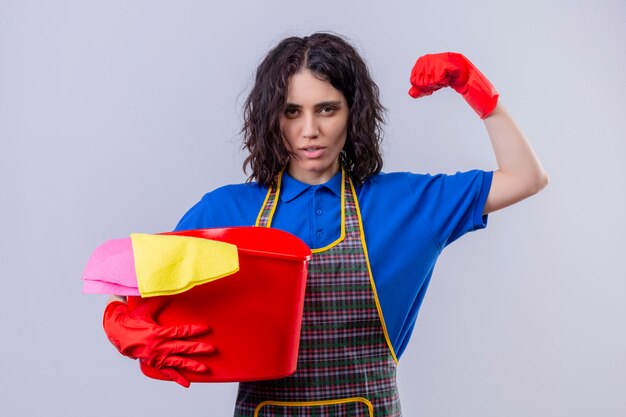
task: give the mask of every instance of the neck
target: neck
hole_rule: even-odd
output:
[[[299,181],[306,184],[312,185],[316,185],[323,184],[331,180],[334,176],[340,169],[340,165],[338,160],[333,169],[326,170],[322,172],[310,171],[305,171],[294,169],[291,163],[287,166],[286,170],[290,176]]]

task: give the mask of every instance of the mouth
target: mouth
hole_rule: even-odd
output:
[[[300,148],[301,151],[305,157],[311,159],[315,159],[319,158],[324,154],[325,148],[326,147],[316,146],[307,146],[309,147],[304,147]]]

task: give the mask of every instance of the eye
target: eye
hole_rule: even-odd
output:
[[[332,115],[338,109],[334,106],[325,106],[321,108],[319,112],[323,115]]]
[[[290,118],[294,118],[298,116],[299,114],[299,109],[295,107],[287,107],[284,111],[284,113],[285,117]]]

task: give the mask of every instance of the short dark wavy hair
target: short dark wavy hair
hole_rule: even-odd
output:
[[[246,173],[250,167],[251,173],[248,179],[267,186],[274,185],[280,171],[286,167],[290,156],[283,143],[280,128],[280,117],[285,108],[289,78],[302,68],[307,68],[318,78],[329,81],[333,87],[343,93],[349,108],[348,126],[346,143],[340,155],[341,162],[353,180],[361,184],[367,177],[381,171],[383,162],[380,146],[382,139],[382,127],[385,109],[380,102],[378,87],[372,79],[366,64],[354,47],[340,36],[328,33],[315,33],[305,37],[290,37],[283,40],[269,52],[257,69],[254,85],[244,104],[242,133],[243,137],[243,149],[250,152],[242,165]]]

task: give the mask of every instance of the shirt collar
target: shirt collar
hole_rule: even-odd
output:
[[[330,180],[323,184],[317,185],[312,185],[301,182],[291,176],[285,171],[282,176],[281,184],[280,197],[281,201],[287,203],[291,201],[310,188],[315,187],[325,187],[339,197],[341,193],[341,183],[342,177],[340,169]]]

